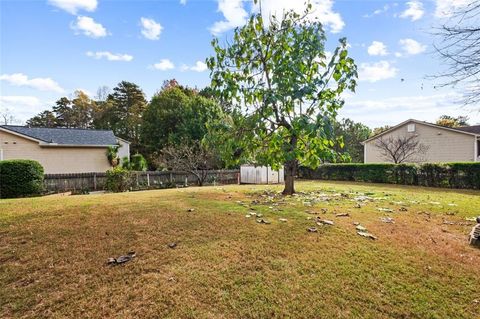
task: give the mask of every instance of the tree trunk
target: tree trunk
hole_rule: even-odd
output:
[[[296,192],[295,191],[294,186],[294,181],[297,170],[297,161],[295,160],[290,160],[285,163],[284,171],[285,173],[285,186],[283,191],[283,195],[291,195]]]

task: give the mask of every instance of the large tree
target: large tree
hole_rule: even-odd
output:
[[[463,94],[460,102],[466,105],[474,105],[480,103],[480,25],[479,21],[480,11],[480,0],[474,0],[460,7],[457,11],[450,13],[451,15],[443,25],[437,30],[436,34],[440,40],[435,45],[436,50],[441,60],[441,65],[446,68],[436,76],[442,81],[440,86],[450,86],[459,89]]]
[[[278,18],[273,16],[269,21],[264,21],[261,12],[249,18],[245,26],[235,30],[232,43],[223,48],[215,38],[212,43],[216,55],[206,60],[211,73],[211,87],[221,99],[231,104],[233,109],[244,116],[244,134],[239,136],[238,149],[246,156],[251,156],[254,161],[277,168],[283,164],[285,168],[285,185],[284,194],[294,194],[294,180],[299,164],[310,167],[317,167],[322,161],[335,159],[334,145],[336,141],[333,133],[332,122],[344,102],[340,95],[346,90],[355,90],[357,71],[353,59],[348,56],[346,39],[342,39],[329,58],[325,49],[326,36],[321,23],[311,15],[311,5],[307,4],[305,13],[300,15],[290,10]]]
[[[28,125],[33,126],[57,127],[76,128],[94,128],[93,120],[96,115],[97,109],[96,102],[89,98],[87,94],[82,91],[76,90],[72,99],[65,97],[61,97],[52,108],[52,111],[47,110],[27,121]]]
[[[169,145],[181,144],[185,144],[189,145],[201,141],[207,132],[207,122],[214,118],[218,117],[220,109],[217,103],[211,99],[203,97],[193,90],[179,85],[175,80],[169,80],[158,93],[153,96],[143,115],[142,140],[145,145],[148,157]]]
[[[142,116],[147,104],[144,93],[139,86],[133,83],[125,81],[121,81],[113,90],[113,92],[109,95],[104,105],[107,109],[108,112],[105,117],[110,129],[114,131],[115,135],[125,139],[131,142],[131,147],[132,151],[137,152],[142,151],[142,147],[140,143],[140,132],[142,121]]]
[[[357,123],[347,118],[337,122],[334,125],[334,131],[336,136],[343,136],[343,141],[344,147],[340,147],[337,143],[336,151],[339,153],[345,153],[349,155],[349,161],[356,163],[360,163],[364,161],[364,148],[361,143],[369,138],[371,133],[371,129],[365,125],[361,123]]]
[[[57,119],[52,111],[46,110],[31,118],[26,122],[27,126],[32,127],[44,127],[51,128],[58,127],[57,123]]]

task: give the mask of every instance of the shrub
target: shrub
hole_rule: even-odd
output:
[[[480,189],[480,163],[437,163],[413,164],[392,164],[388,163],[370,164],[325,164],[314,170],[303,168],[300,169],[300,177],[314,179],[355,181],[398,184],[415,185],[434,187],[468,188],[475,189]]]
[[[130,161],[130,169],[136,171],[146,171],[147,169],[147,162],[143,155],[139,154],[134,154],[136,155],[132,155]]]
[[[106,180],[105,187],[108,191],[117,192],[123,192],[131,189],[132,185],[132,177],[131,172],[123,168],[119,167],[114,167],[116,168],[111,169],[106,172]]]
[[[0,162],[0,198],[10,198],[40,195],[43,190],[44,170],[39,162],[31,160],[5,160]]]
[[[136,171],[146,171],[148,166],[147,163],[146,159],[142,155],[137,153],[137,154],[131,156],[130,161],[127,156],[123,157],[121,163],[122,161],[122,166],[124,169]]]

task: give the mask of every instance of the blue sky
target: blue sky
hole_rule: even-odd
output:
[[[203,62],[212,52],[210,41],[215,35],[223,41],[232,37],[232,28],[242,25],[248,15],[255,10],[250,1],[232,0],[144,0],[0,0],[0,109],[8,108],[19,121],[24,121],[40,111],[49,108],[60,96],[68,96],[79,88],[94,96],[98,87],[105,85],[112,88],[122,80],[138,83],[149,99],[166,79],[176,78],[181,84],[201,88],[209,84],[209,74]],[[323,21],[327,32],[329,50],[333,50],[338,38],[346,36],[351,47],[350,52],[359,67],[360,77],[357,93],[345,96],[346,104],[340,115],[366,124],[371,127],[396,124],[410,117],[431,122],[443,113],[454,116],[469,115],[471,124],[480,123],[480,114],[454,103],[460,93],[451,88],[434,89],[435,82],[424,78],[440,71],[442,67],[433,52],[432,28],[442,23],[453,9],[466,4],[469,0],[415,0],[405,1],[313,0],[316,15]],[[263,0],[262,11],[267,14],[290,8],[301,10],[304,0]]]

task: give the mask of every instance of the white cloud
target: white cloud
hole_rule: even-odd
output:
[[[51,91],[61,93],[65,90],[61,88],[59,84],[50,78],[35,78],[29,79],[28,76],[21,73],[15,73],[13,74],[4,74],[0,76],[0,80],[3,80],[14,86],[24,86],[33,88],[38,90],[45,91]]]
[[[180,0],[180,4],[182,5],[186,5],[187,1],[188,0]]]
[[[359,73],[359,80],[362,81],[375,82],[395,77],[398,71],[398,69],[394,67],[387,61],[381,61],[374,63],[364,63],[360,64]]]
[[[398,42],[402,46],[402,50],[408,55],[414,55],[422,53],[426,50],[427,46],[420,43],[412,39],[402,39]],[[395,56],[401,56],[401,54],[397,52]]]
[[[168,59],[163,59],[159,62],[154,64],[152,67],[155,69],[163,71],[170,70],[175,68],[175,65]]]
[[[88,56],[97,59],[105,58],[110,61],[124,61],[128,62],[132,60],[133,56],[126,54],[116,54],[106,51],[99,51],[95,52],[90,51],[86,52],[87,57]]]
[[[248,14],[244,8],[242,0],[218,0],[218,9],[224,16],[225,20],[216,22],[214,24],[210,29],[211,33],[217,35],[234,28],[241,26],[245,24],[247,20]]]
[[[440,18],[444,18],[452,16],[454,12],[472,3],[472,0],[436,0],[436,2],[435,17]]]
[[[390,9],[390,5],[389,4],[385,4],[381,9],[378,9],[374,11],[370,14],[366,14],[362,16],[365,18],[370,18],[374,16],[379,15],[386,12]]]
[[[91,12],[95,11],[98,5],[97,0],[48,0],[48,3],[63,10],[67,12],[76,15],[79,10],[83,10]]]
[[[77,34],[82,33],[87,36],[93,38],[97,38],[104,37],[108,35],[107,29],[99,23],[95,22],[93,18],[84,16],[78,16],[76,22],[71,24],[71,28],[76,31]]]
[[[434,122],[442,114],[450,114],[455,116],[468,114],[473,124],[480,119],[480,114],[457,104],[458,99],[461,98],[461,94],[453,91],[446,91],[448,92],[427,95],[395,96],[386,98],[358,99],[354,96],[346,99],[345,107],[340,110],[340,116],[350,118],[356,121],[359,121],[371,127],[377,127],[385,125],[395,125],[405,120],[412,118],[423,121]]]
[[[41,102],[37,97],[31,96],[0,96],[0,111],[7,111],[11,114],[16,121],[10,124],[20,124],[34,115],[42,111],[45,107],[44,103]]]
[[[197,61],[194,66],[189,66],[185,64],[183,64],[180,68],[180,69],[182,72],[190,70],[192,71],[199,72],[203,72],[207,70],[208,69],[207,64],[201,61]]]
[[[388,54],[386,45],[383,43],[379,41],[373,41],[371,45],[369,46],[367,50],[369,55],[376,56],[384,56]]]
[[[159,23],[152,19],[142,17],[140,21],[142,28],[141,32],[144,37],[151,40],[158,40],[160,36],[161,32],[163,28]]]
[[[308,16],[313,19],[317,19],[333,33],[337,33],[341,31],[345,25],[341,15],[333,10],[334,0],[311,0],[312,8],[312,13]],[[305,11],[305,1],[279,0],[263,0],[261,4],[262,6],[262,14],[265,21],[268,21],[272,15],[276,15],[279,19],[285,11],[292,10],[300,14]]]
[[[400,14],[401,19],[402,18],[409,18],[413,21],[415,21],[419,19],[424,15],[424,10],[423,5],[424,4],[419,1],[413,0],[415,1],[410,1],[406,3],[407,7],[407,9]]]
[[[244,7],[245,0],[218,0],[218,11],[222,13],[225,19],[217,22],[209,29],[215,36],[236,27],[242,26],[247,22],[248,14]],[[341,31],[345,25],[344,21],[338,12],[334,12],[333,8],[334,0],[311,0],[313,12],[308,16],[313,19],[317,19],[330,29],[331,33],[337,33]],[[303,13],[305,9],[305,5],[304,1],[282,0],[263,0],[261,4],[262,8],[262,15],[267,24],[273,14],[279,19],[285,11],[292,10],[298,13]],[[259,12],[258,4],[253,7],[253,11]]]

